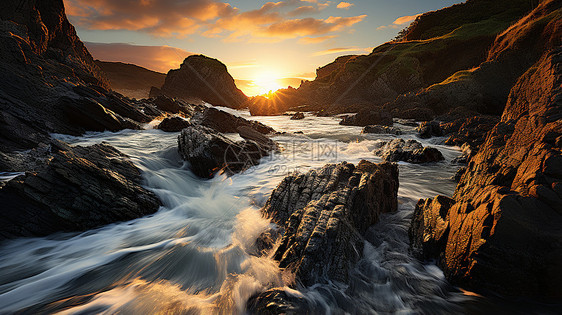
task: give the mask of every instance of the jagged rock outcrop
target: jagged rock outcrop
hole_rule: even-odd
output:
[[[360,126],[362,127],[370,125],[374,125],[393,126],[393,121],[392,116],[388,113],[383,111],[369,110],[363,110],[356,114],[351,116],[344,117],[340,123],[340,125],[355,126]]]
[[[362,131],[362,133],[381,134],[385,134],[402,135],[402,131],[399,128],[386,126],[376,125],[369,125],[365,127],[364,127]]]
[[[178,132],[192,125],[191,124],[190,122],[178,116],[173,116],[171,117],[167,117],[164,119],[162,121],[157,127],[157,128],[166,132]]]
[[[410,232],[410,237],[415,250],[426,258],[439,258],[439,263],[448,279],[454,283],[478,291],[492,290],[501,294],[519,296],[539,296],[545,298],[562,298],[560,270],[562,266],[562,153],[562,47],[558,46],[553,52],[548,52],[519,79],[512,89],[500,122],[489,132],[478,153],[471,158],[452,198],[439,197],[418,202]],[[552,1],[542,1],[541,6],[552,4]],[[518,23],[515,28],[524,27]]]
[[[348,278],[349,269],[361,256],[364,241],[362,237],[367,228],[378,221],[380,214],[395,211],[397,207],[398,175],[398,165],[388,163],[375,164],[362,160],[356,167],[352,164],[346,163],[325,165],[321,170],[314,170],[304,174],[294,174],[285,178],[273,192],[262,211],[267,216],[280,225],[284,232],[280,245],[272,256],[279,261],[280,267],[289,269],[295,273],[297,284],[308,286],[333,280],[345,282]],[[287,311],[295,308],[298,301],[283,293],[283,289],[271,289],[250,299],[248,305],[252,313],[266,313],[275,310]]]
[[[107,81],[78,37],[73,27],[67,20],[62,0],[5,0],[0,5],[0,74],[0,151],[6,152],[33,148],[42,142],[48,141],[50,132],[77,135],[89,130],[98,131],[109,130],[114,131],[126,128],[140,129],[139,124],[148,122],[162,113],[151,109],[154,106],[137,103],[109,90]]]
[[[261,158],[268,155],[273,150],[277,148],[274,142],[269,142],[249,140],[240,141],[236,142],[231,140],[215,130],[202,125],[192,125],[182,131],[178,138],[178,146],[181,157],[190,163],[192,172],[196,175],[203,178],[211,178],[218,172],[225,173],[228,175],[244,171],[258,164]],[[248,135],[243,131],[242,134]]]
[[[104,144],[100,144],[87,147],[71,147],[61,141],[54,140],[31,153],[4,154],[0,156],[1,164],[8,169],[28,172],[10,181],[0,189],[0,200],[3,209],[0,215],[0,239],[25,236],[43,236],[57,232],[82,231],[111,223],[133,219],[156,212],[160,206],[160,202],[155,195],[142,187],[140,172],[124,155],[112,147]]]
[[[444,135],[443,131],[438,121],[423,121],[416,129],[420,138],[425,139],[433,137],[439,137]]]
[[[158,90],[151,91],[150,97],[154,97],[158,93],[173,97],[182,98],[188,100],[197,98],[216,106],[224,106],[232,108],[240,108],[248,99],[246,95],[239,89],[237,88],[234,80],[227,70],[226,66],[218,60],[201,55],[193,55],[186,58],[179,69],[169,71],[167,75],[163,86]]]
[[[384,160],[388,162],[395,162],[402,161],[410,163],[417,163],[415,164],[423,163],[438,162],[444,160],[444,158],[441,152],[435,148],[425,147],[422,144],[415,140],[406,140],[398,138],[388,142],[384,141],[377,143],[374,152],[373,150],[374,155],[380,156]]]
[[[238,128],[242,126],[247,126],[261,133],[266,134],[275,132],[274,129],[259,122],[251,120],[247,120],[243,118],[212,107],[209,107],[194,117],[193,122],[197,123],[223,133],[234,133],[238,132]]]

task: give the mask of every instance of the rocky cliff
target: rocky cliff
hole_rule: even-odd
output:
[[[523,44],[537,45],[544,49],[543,55],[520,76],[512,87],[500,121],[488,134],[478,153],[471,158],[452,198],[439,197],[418,202],[410,231],[413,248],[424,258],[437,258],[447,277],[453,282],[478,291],[489,290],[507,295],[558,298],[562,297],[560,270],[562,266],[562,172],[562,48],[560,44],[560,1],[543,1],[538,8],[499,37],[490,53],[490,58],[522,58],[529,63],[528,55],[519,56]],[[525,63],[515,63],[516,71]],[[525,40],[527,35],[535,38]]]
[[[169,71],[166,77],[164,84],[160,89],[154,88],[151,93],[151,97],[163,94],[171,97],[175,97],[189,100],[196,99],[200,99],[211,104],[218,106],[224,106],[232,108],[238,108],[247,101],[247,97],[241,90],[237,88],[234,80],[227,70],[226,66],[218,60],[201,55],[193,55],[186,58],[179,69]]]

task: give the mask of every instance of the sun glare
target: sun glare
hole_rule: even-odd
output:
[[[262,72],[257,75],[252,81],[254,90],[258,96],[259,95],[267,94],[270,92],[274,92],[284,87],[279,83],[280,76],[273,72]]]

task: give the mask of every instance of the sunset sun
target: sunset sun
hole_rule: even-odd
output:
[[[266,94],[272,91],[276,91],[284,87],[278,82],[281,76],[276,73],[272,71],[264,71],[266,72],[261,72],[256,75],[252,80],[253,89],[257,95],[261,95]]]

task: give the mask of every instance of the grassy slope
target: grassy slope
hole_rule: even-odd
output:
[[[474,68],[486,59],[488,49],[497,35],[506,29],[532,9],[532,3],[528,0],[473,0],[452,7],[424,14],[417,21],[410,29],[405,41],[397,43],[387,43],[375,48],[371,54],[352,57],[342,66],[334,70],[331,74],[318,78],[307,89],[326,88],[335,91],[342,91],[347,86],[341,86],[342,78],[349,77],[355,78],[363,76],[362,82],[357,85],[358,93],[388,70],[405,77],[417,73],[421,75],[425,87],[445,80],[452,74],[460,70]],[[372,68],[369,72],[365,73],[368,68]]]

